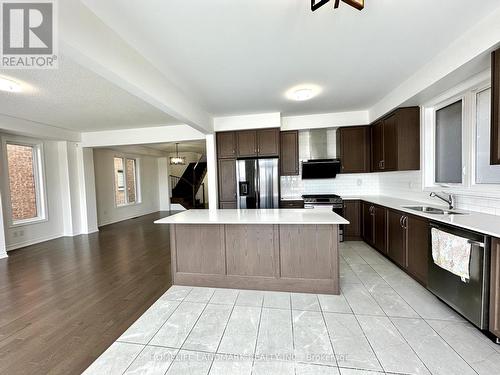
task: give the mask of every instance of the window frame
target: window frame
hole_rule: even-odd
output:
[[[13,228],[46,222],[49,220],[48,212],[45,170],[44,146],[43,141],[24,137],[10,136],[2,136],[2,153],[4,161],[2,166],[4,171],[5,179],[3,188],[5,192],[5,211],[9,228]],[[37,211],[37,216],[33,218],[18,220],[14,220],[12,213],[12,201],[10,187],[10,179],[8,165],[8,158],[7,145],[15,145],[29,147],[33,148],[33,169]]]
[[[500,184],[480,184],[476,183],[477,115],[477,94],[491,87],[491,73],[487,70],[472,77],[464,82],[425,104],[422,109],[423,116],[422,133],[422,184],[424,192],[440,190],[450,193],[472,196],[481,196],[500,197]],[[436,111],[459,100],[462,100],[462,159],[463,177],[462,184],[443,184],[435,182],[435,149]]]
[[[140,177],[140,158],[133,156],[121,154],[115,154],[113,157],[113,168],[112,172],[113,182],[113,190],[114,204],[116,208],[119,208],[143,204],[142,203],[142,199]],[[134,181],[135,187],[135,202],[129,202],[128,193],[128,185],[126,176],[127,160],[134,160],[135,168],[135,177]],[[120,190],[116,182],[116,172],[114,164],[114,158],[122,159],[123,173],[124,189]],[[116,193],[118,191],[124,191],[125,203],[123,204],[117,204]]]

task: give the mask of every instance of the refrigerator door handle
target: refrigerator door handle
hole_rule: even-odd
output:
[[[259,209],[261,205],[261,198],[260,193],[261,189],[260,184],[260,167],[259,162],[257,159],[256,168],[256,183],[255,187],[256,191],[256,208]]]

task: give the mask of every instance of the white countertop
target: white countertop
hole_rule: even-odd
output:
[[[337,214],[330,210],[322,209],[232,209],[201,210],[197,210],[184,211],[155,221],[156,224],[300,224],[323,225],[334,225],[349,224],[349,222]]]
[[[500,238],[500,216],[480,213],[471,211],[459,210],[454,210],[468,214],[465,215],[440,215],[425,213],[404,208],[406,206],[415,206],[422,205],[444,209],[448,207],[438,205],[430,204],[423,202],[396,198],[392,198],[387,196],[341,196],[345,200],[361,200],[390,208],[410,214],[430,219],[434,221],[452,225],[484,234]]]

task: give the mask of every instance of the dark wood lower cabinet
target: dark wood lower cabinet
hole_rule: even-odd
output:
[[[362,239],[367,243],[372,246],[374,246],[374,224],[372,212],[373,205],[362,201],[362,206],[361,210],[362,214]]]
[[[362,239],[379,251],[385,254],[387,250],[386,243],[386,220],[387,208],[363,202],[362,205]]]
[[[500,338],[500,239],[494,238],[492,242],[491,253],[491,273],[490,296],[490,331],[498,338]]]
[[[350,224],[344,226],[344,233],[343,233],[345,241],[355,241],[361,239],[361,202],[358,200],[354,200],[352,201],[344,201],[344,218],[350,222]]]
[[[429,220],[420,217],[407,214],[403,212],[364,202],[361,202],[361,236],[364,241],[385,255],[420,283],[426,286],[428,275],[428,262],[430,238]],[[500,239],[498,242],[498,270],[496,274],[500,275]],[[500,332],[500,305],[497,314],[497,328]],[[500,302],[500,291],[495,295]],[[499,275],[496,283],[500,283]]]
[[[304,207],[304,201],[302,200],[281,200],[280,203],[280,208],[287,209],[303,209]]]
[[[411,215],[407,215],[407,271],[418,281],[425,286],[427,285],[428,273],[428,261],[430,241],[429,221],[426,219]]]
[[[388,227],[387,229],[388,233],[387,237],[388,241],[388,257],[401,267],[406,268],[407,266],[407,228],[405,222],[408,220],[406,215],[398,211],[392,210],[388,210]]]
[[[373,213],[374,219],[374,247],[379,251],[385,254],[387,253],[386,239],[387,233],[387,208],[379,206],[374,206],[374,215]]]

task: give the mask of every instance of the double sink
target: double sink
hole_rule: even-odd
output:
[[[467,215],[467,213],[455,211],[453,210],[442,209],[428,206],[406,206],[402,207],[404,208],[425,213],[436,215]]]

